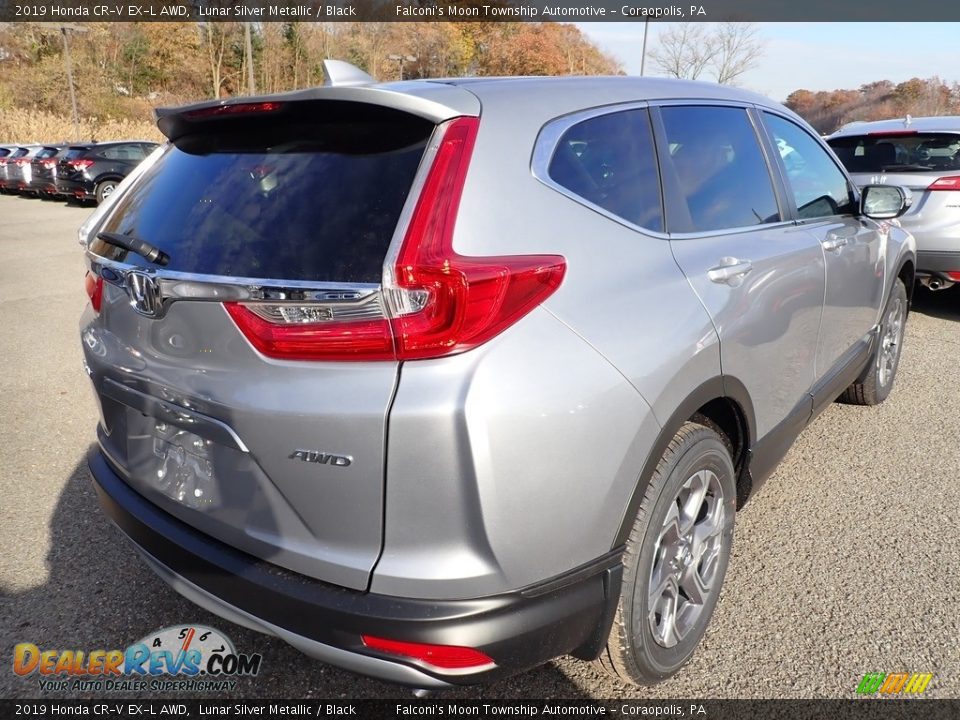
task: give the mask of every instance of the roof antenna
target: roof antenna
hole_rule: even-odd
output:
[[[912,116],[909,114],[907,114],[904,121],[904,125],[907,127],[911,126],[912,120]]]
[[[322,64],[327,78],[325,84],[327,86],[354,86],[372,84],[376,83],[375,79],[357,67],[347,62],[333,59],[325,59]]]

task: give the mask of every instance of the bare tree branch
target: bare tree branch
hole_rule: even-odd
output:
[[[713,71],[717,82],[721,84],[730,84],[743,74],[757,65],[764,52],[764,43],[755,24],[743,22],[725,22],[719,24],[713,36],[715,55],[713,61]]]
[[[763,55],[764,44],[756,25],[752,23],[735,22],[713,23],[690,23],[673,24],[660,34],[657,45],[650,51],[650,57],[656,67],[671,77],[696,80],[709,70],[718,83],[729,84],[755,66]]]
[[[654,65],[669,76],[684,79],[697,79],[706,69],[715,53],[703,23],[683,23],[674,25],[660,35],[658,43],[649,53]]]

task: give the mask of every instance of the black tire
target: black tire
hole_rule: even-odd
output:
[[[96,201],[97,205],[101,204],[105,199],[108,196],[114,191],[119,183],[114,180],[106,180],[99,183],[96,188]]]
[[[621,594],[607,645],[597,662],[614,677],[631,684],[650,685],[673,675],[691,658],[705,632],[716,605],[731,553],[736,502],[735,472],[727,442],[714,428],[694,422],[686,422],[669,444],[650,481],[627,542],[623,558],[624,572]],[[693,518],[691,528],[715,529],[698,560],[698,544],[684,545],[683,533],[675,543],[667,527],[669,514],[677,517],[676,529],[683,527],[682,518]],[[698,604],[682,589],[693,571],[701,581],[706,574],[709,588]],[[676,631],[671,635],[668,629],[669,601],[663,601],[672,594],[687,622],[672,624]],[[651,592],[655,574],[660,579],[680,578],[652,603]],[[706,488],[699,506],[696,496],[687,487],[703,476]],[[689,511],[698,506],[696,515]]]
[[[845,390],[838,399],[842,402],[849,404],[871,406],[881,403],[888,397],[892,389],[899,364],[909,303],[905,286],[901,279],[896,279],[882,314],[878,342],[864,376]]]

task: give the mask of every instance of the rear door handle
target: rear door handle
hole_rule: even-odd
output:
[[[833,252],[834,251],[838,251],[843,247],[848,244],[848,240],[845,238],[832,236],[822,242],[822,247],[827,251]]]
[[[724,283],[734,286],[739,285],[745,275],[752,271],[752,263],[748,260],[742,260],[732,257],[723,257],[717,267],[711,268],[708,272],[708,276],[711,281],[717,283]]]

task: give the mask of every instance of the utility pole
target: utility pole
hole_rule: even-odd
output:
[[[64,49],[64,58],[72,110],[72,117],[74,137],[75,140],[80,140],[79,133],[79,117],[72,72],[72,64],[69,45],[68,35],[68,31],[79,32],[86,32],[89,30],[85,27],[69,24],[59,25],[63,37]]]
[[[644,23],[644,28],[642,46],[640,76],[644,76],[645,70],[646,51],[647,45],[649,25],[649,16],[646,16]]]
[[[254,75],[251,30],[249,21],[244,23],[245,43],[245,52],[248,77],[248,91],[249,95],[256,95],[256,88]]]

